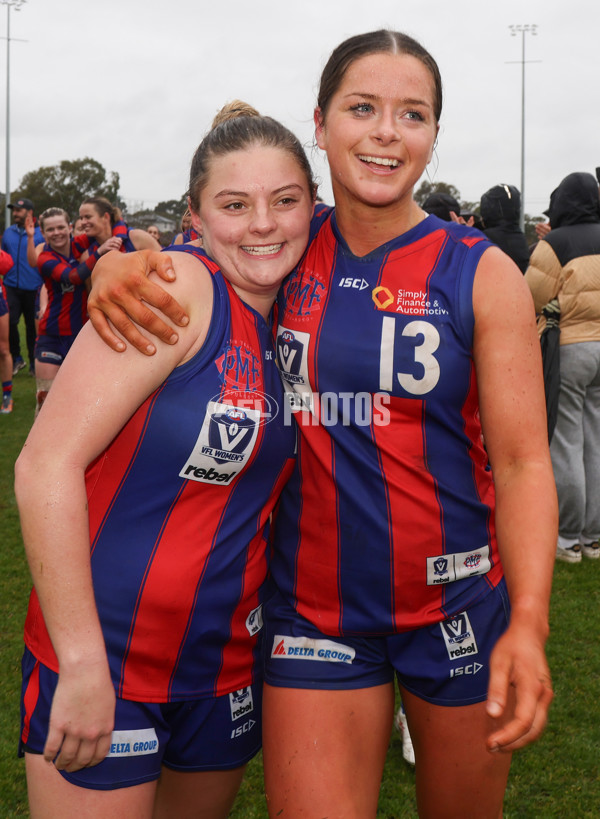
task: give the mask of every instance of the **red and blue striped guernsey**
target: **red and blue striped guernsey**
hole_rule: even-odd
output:
[[[257,634],[262,624],[261,607],[264,581],[267,570],[267,529],[270,513],[293,467],[296,435],[294,424],[285,425],[282,411],[283,389],[276,366],[272,330],[259,314],[242,302],[217,268],[200,249],[181,245],[168,251],[191,252],[209,268],[214,286],[213,318],[204,346],[193,358],[176,369],[142,405],[86,473],[94,589],[117,695],[138,701],[163,702],[219,695],[243,688],[259,677]],[[25,629],[26,644],[38,659],[57,671],[57,662],[33,591]]]
[[[387,634],[417,628],[460,612],[490,591],[503,576],[495,538],[493,480],[482,441],[477,386],[472,354],[474,323],[472,296],[474,275],[482,253],[491,245],[480,232],[429,217],[403,235],[359,259],[352,254],[338,231],[332,210],[318,211],[305,257],[286,283],[281,300],[277,346],[278,362],[300,425],[299,453],[295,473],[284,491],[276,523],[272,569],[275,584],[296,610],[328,635]]]

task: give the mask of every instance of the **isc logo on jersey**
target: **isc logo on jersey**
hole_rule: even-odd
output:
[[[250,713],[254,710],[252,691],[251,687],[247,687],[229,694],[231,716],[232,722],[240,719]]]
[[[261,415],[260,410],[246,408],[242,409],[231,405],[209,401],[199,436],[187,461],[179,474],[180,477],[206,483],[228,485],[240,473],[247,463],[256,442]]]
[[[363,278],[342,277],[340,280],[338,285],[339,287],[356,289],[359,290],[363,290],[369,287],[369,283]]]
[[[475,637],[467,612],[462,612],[454,617],[440,623],[440,626],[450,660],[455,660],[462,659],[478,653],[478,649]]]

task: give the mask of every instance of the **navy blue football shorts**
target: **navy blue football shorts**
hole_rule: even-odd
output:
[[[418,697],[434,704],[457,707],[486,700],[489,677],[489,658],[496,643],[509,624],[510,606],[504,579],[498,586],[472,607],[445,621],[403,633],[372,637],[330,636],[324,634],[293,610],[277,592],[263,607],[265,627],[264,638],[264,679],[271,686],[314,689],[356,689],[370,687],[392,682],[395,674],[400,685]]]
[[[109,790],[136,785],[158,779],[162,765],[177,771],[190,772],[233,769],[245,765],[261,748],[262,682],[218,697],[170,703],[144,703],[117,698],[112,743],[108,756],[98,765],[71,773],[60,771],[63,777],[75,785],[96,790]],[[19,754],[29,753],[42,754],[46,740],[52,700],[59,676],[42,664],[26,649],[22,662],[23,676]]]
[[[41,335],[36,339],[34,355],[36,360],[42,363],[47,363],[59,366],[61,365],[75,340],[76,336],[65,336]]]

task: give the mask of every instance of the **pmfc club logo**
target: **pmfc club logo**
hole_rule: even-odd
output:
[[[216,361],[222,382],[229,389],[245,391],[255,391],[261,387],[261,372],[259,360],[249,347],[242,343],[237,343],[232,340],[227,345],[225,351]]]
[[[285,305],[286,313],[298,318],[306,318],[313,312],[321,308],[322,298],[326,290],[325,284],[315,275],[314,271],[305,268],[293,274],[284,287]]]

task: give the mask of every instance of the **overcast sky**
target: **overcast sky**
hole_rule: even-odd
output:
[[[120,191],[131,211],[183,195],[191,156],[216,111],[227,101],[238,97],[280,120],[297,133],[307,147],[327,201],[331,201],[327,167],[312,143],[312,114],[320,72],[331,50],[347,36],[383,27],[399,29],[419,39],[439,63],[446,92],[437,155],[429,170],[431,180],[455,184],[464,200],[477,201],[490,186],[503,182],[520,186],[521,138],[521,35],[511,38],[509,24],[537,24],[537,36],[526,35],[526,212],[538,216],[547,206],[550,192],[568,172],[593,171],[600,162],[600,118],[598,100],[600,81],[600,4],[595,0],[498,0],[469,3],[428,0],[169,0],[28,0],[19,11],[10,10],[11,189],[29,169],[90,156],[120,175]],[[0,99],[5,103],[7,8],[0,4]],[[0,189],[4,191],[5,105],[0,106]]]

